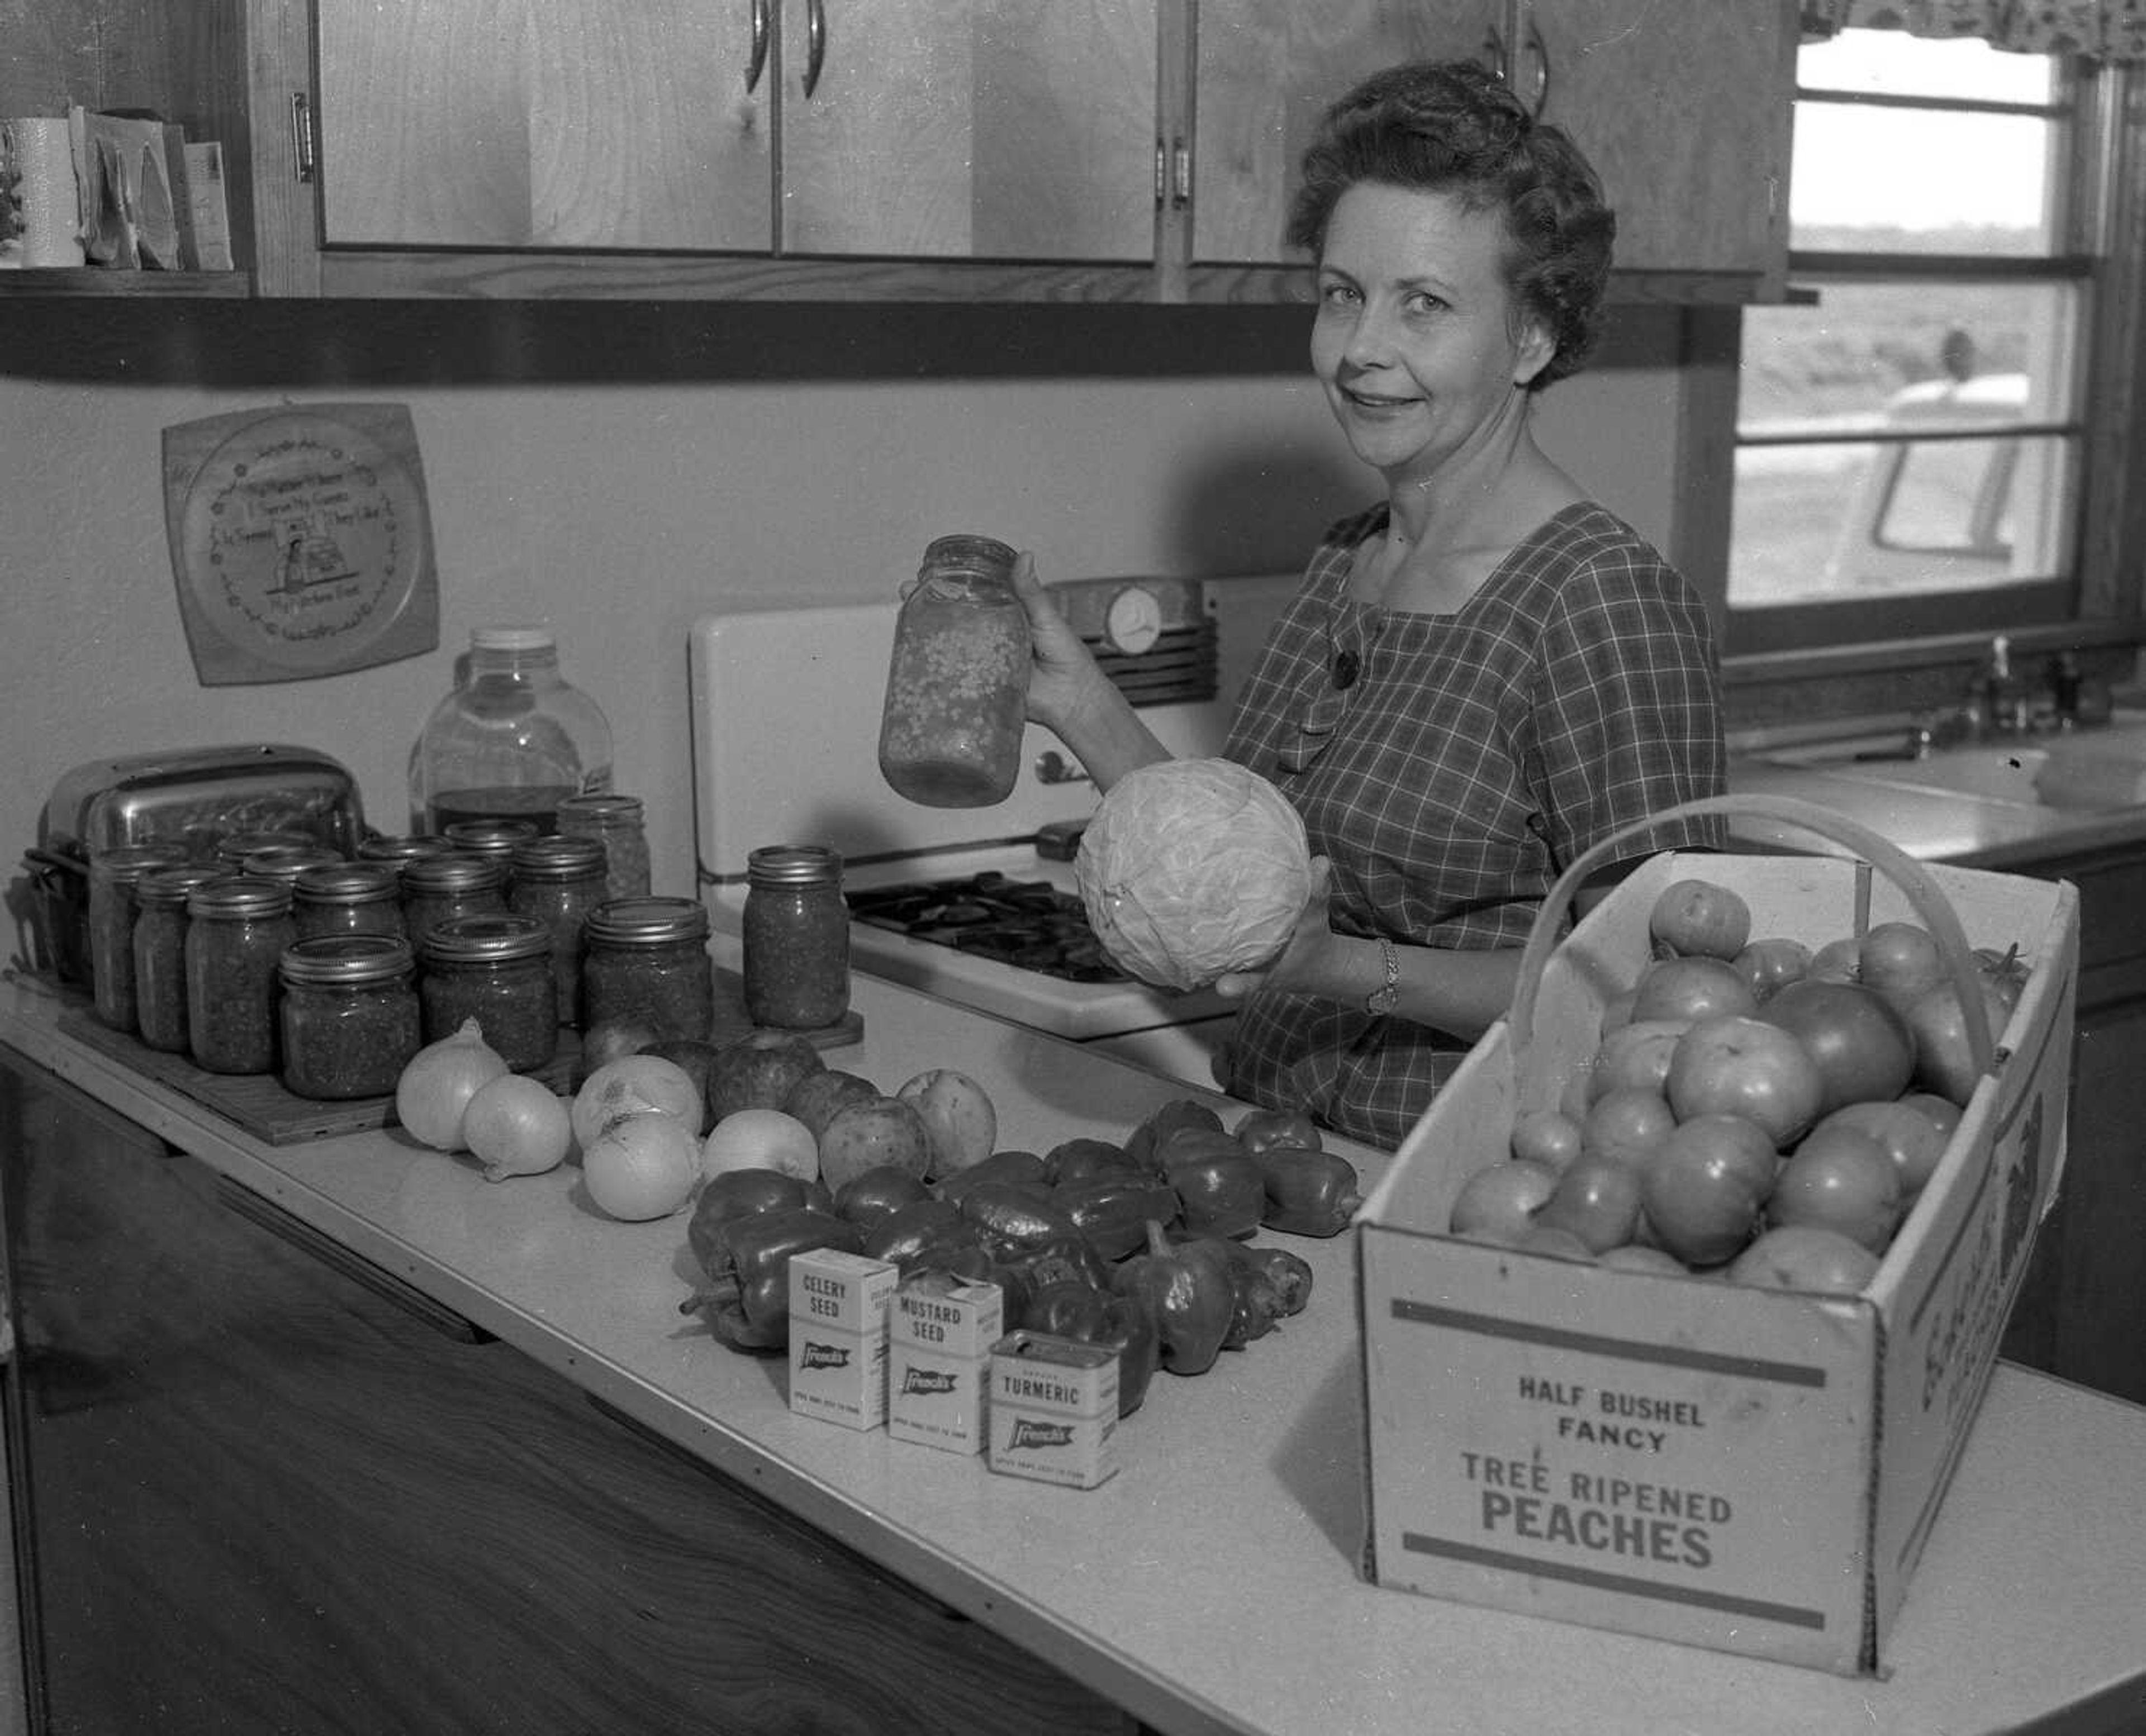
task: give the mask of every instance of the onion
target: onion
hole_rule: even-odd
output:
[[[573,1142],[568,1110],[561,1097],[539,1079],[509,1072],[485,1084],[470,1100],[463,1116],[462,1135],[469,1151],[482,1163],[484,1178],[492,1181],[551,1171],[564,1161]]]
[[[701,1089],[681,1065],[658,1056],[636,1053],[607,1062],[590,1075],[576,1094],[570,1111],[573,1136],[586,1152],[608,1125],[626,1115],[656,1111],[689,1122],[689,1130],[697,1141],[702,1125],[704,1102]]]
[[[466,1019],[456,1032],[423,1048],[410,1059],[398,1076],[395,1099],[397,1120],[421,1143],[443,1152],[468,1150],[463,1136],[463,1122],[467,1105],[480,1089],[510,1070],[507,1060],[485,1042],[479,1021],[474,1016]]]
[[[609,1215],[632,1222],[670,1216],[688,1204],[701,1179],[701,1143],[696,1130],[676,1115],[651,1111],[627,1115],[611,1124],[583,1152],[584,1182],[594,1202]]]

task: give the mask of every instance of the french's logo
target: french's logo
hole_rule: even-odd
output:
[[[846,1346],[808,1342],[801,1349],[800,1366],[801,1370],[846,1368],[850,1363],[851,1353]]]
[[[1027,1419],[1016,1419],[1008,1444],[1010,1449],[1017,1450],[1031,1448],[1065,1447],[1071,1444],[1074,1436],[1071,1424],[1050,1423]]]

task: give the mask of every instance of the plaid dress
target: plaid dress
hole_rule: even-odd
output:
[[[1557,875],[1597,839],[1675,804],[1725,789],[1717,657],[1704,607],[1679,575],[1638,534],[1598,505],[1580,502],[1560,511],[1516,547],[1455,615],[1390,611],[1348,596],[1353,551],[1386,526],[1385,505],[1336,525],[1317,551],[1240,697],[1224,752],[1273,781],[1303,814],[1313,851],[1332,859],[1330,918],[1337,932],[1452,949],[1519,947]],[[1467,1051],[1470,1040],[1348,1002],[1265,988],[1245,1005],[1222,1070],[1230,1094],[1270,1107],[1302,1108],[1350,1137],[1389,1150],[1397,1145]],[[1712,817],[1658,829],[1633,841],[1633,857],[1676,847],[1719,847],[1724,829]]]

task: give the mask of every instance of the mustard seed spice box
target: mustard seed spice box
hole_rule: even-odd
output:
[[[864,1431],[879,1428],[887,1419],[888,1310],[900,1280],[895,1264],[841,1250],[822,1249],[792,1255],[788,1262],[790,1406],[792,1411]]]
[[[987,1400],[987,1463],[993,1472],[1081,1489],[1095,1488],[1115,1474],[1119,1369],[1116,1349],[1025,1329],[1006,1335],[992,1349]]]
[[[921,1273],[901,1284],[896,1295],[889,1322],[888,1431],[896,1439],[969,1454],[984,1450],[991,1354],[1003,1332],[1004,1295],[998,1285],[961,1282],[944,1273]]]

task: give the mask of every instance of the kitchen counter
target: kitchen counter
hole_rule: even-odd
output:
[[[1857,1680],[1380,1590],[1358,1577],[1360,1399],[1350,1242],[1277,1237],[1313,1264],[1314,1300],[1280,1332],[1192,1379],[1162,1375],[1120,1433],[1120,1469],[1102,1489],[1080,1493],[992,1476],[981,1463],[791,1416],[770,1364],[725,1351],[677,1310],[691,1280],[682,1219],[621,1225],[594,1212],[572,1168],[501,1184],[387,1131],[272,1147],[61,1032],[57,997],[33,983],[0,984],[0,1041],[925,1591],[1014,1640],[1166,1733],[1431,1733],[1797,1732],[1872,1728],[1891,1733],[2139,1729],[2146,1710],[2146,1410],[2000,1364],[1898,1624],[1885,1680]],[[983,1081],[1001,1110],[1001,1143],[1041,1149],[1079,1134],[1119,1136],[1181,1084],[880,981],[858,980],[865,1040],[827,1058],[888,1087],[931,1065],[957,1066]],[[1384,1160],[1345,1146],[1373,1178]]]

